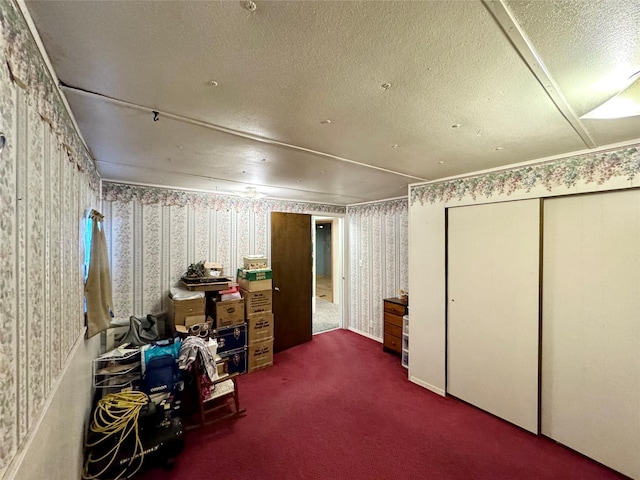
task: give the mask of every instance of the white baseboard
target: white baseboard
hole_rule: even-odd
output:
[[[409,379],[410,381],[427,389],[441,396],[446,396],[446,392],[442,389],[434,386],[416,378],[417,377],[410,376]]]
[[[368,338],[375,341],[379,343],[382,343],[382,339],[378,338],[363,332],[350,327],[349,326],[348,330]]]

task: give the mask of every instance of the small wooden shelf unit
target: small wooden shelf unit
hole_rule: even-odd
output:
[[[402,338],[403,332],[403,316],[407,314],[408,302],[400,298],[388,298],[383,300],[384,306],[384,329],[383,350],[392,352],[401,355],[403,342]]]

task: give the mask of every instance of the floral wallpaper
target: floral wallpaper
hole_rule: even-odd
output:
[[[349,214],[358,215],[392,215],[401,212],[406,212],[408,208],[408,201],[406,197],[401,198],[377,202],[349,206],[347,210]]]
[[[103,206],[106,222],[105,230],[111,262],[115,317],[124,321],[131,315],[138,316],[166,311],[169,289],[178,282],[190,263],[207,259],[223,263],[225,272],[233,276],[247,254],[270,254],[270,213],[274,211],[314,214],[347,214],[348,233],[348,253],[350,260],[350,295],[349,326],[354,330],[381,340],[383,323],[382,298],[396,296],[399,288],[408,288],[408,202],[405,198],[346,207],[340,207],[309,203],[266,200],[248,200],[239,197],[103,182]]]
[[[30,104],[34,106],[35,110],[50,127],[66,157],[82,172],[86,172],[92,190],[98,192],[100,179],[92,159],[77,133],[64,105],[57,87],[53,81],[16,2],[12,0],[0,0],[0,34],[3,40],[2,51],[10,79],[22,88]]]
[[[249,199],[241,197],[155,187],[140,186],[108,182],[103,182],[103,198],[108,201],[129,202],[135,200],[141,205],[159,204],[163,206],[187,206],[218,211],[222,210],[251,211],[255,212],[272,211],[287,213],[333,213],[340,214],[345,212],[345,207],[340,206],[303,202],[263,199]]]
[[[0,63],[0,126],[8,141],[0,156],[0,301],[0,479],[6,473],[12,460],[43,414],[45,405],[73,346],[84,328],[83,236],[84,218],[87,210],[96,206],[99,179],[66,114],[24,22],[14,3],[0,0],[0,50],[7,61]]]
[[[349,328],[379,340],[383,339],[383,299],[398,296],[398,289],[408,289],[408,200],[404,198],[347,207],[350,297],[349,302]]]
[[[504,194],[509,195],[518,190],[529,191],[540,184],[550,191],[555,187],[574,187],[578,182],[602,184],[613,177],[625,177],[632,181],[640,172],[640,144],[620,149],[570,157],[546,163],[449,181],[424,184],[411,187],[411,205],[416,202],[425,203],[445,202],[454,198],[460,199],[469,194],[475,201],[478,196],[490,197]]]
[[[103,212],[105,216],[105,229],[110,257],[115,314],[117,319],[128,319],[130,315],[142,315],[166,311],[169,290],[185,272],[189,264],[204,260],[221,262],[225,272],[234,278],[238,267],[242,265],[242,256],[250,254],[270,254],[270,213],[274,211],[313,214],[345,214],[345,207],[310,203],[263,199],[253,200],[232,196],[103,182]]]

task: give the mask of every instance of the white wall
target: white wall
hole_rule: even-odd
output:
[[[445,247],[446,249],[445,210],[440,204],[435,205],[427,203],[419,206],[411,205],[409,209],[409,266],[408,273],[410,297],[410,310],[409,377],[411,381],[441,395],[445,395],[446,355],[445,344],[446,280]]]
[[[485,173],[438,183],[413,185],[410,189],[410,235],[409,288],[411,292],[420,291],[420,295],[411,297],[411,331],[409,375],[411,380],[443,396],[446,390],[446,286],[445,263],[446,259],[445,240],[446,236],[445,209],[453,206],[474,205],[525,199],[532,199],[634,188],[640,186],[640,144],[622,146],[613,146],[607,151],[581,153],[562,159],[557,159],[534,166],[515,166],[510,170]],[[613,274],[611,281],[621,281]]]
[[[640,185],[640,144],[614,148],[610,151],[582,153],[535,167],[519,166],[507,171],[492,172],[448,181],[414,185],[410,186],[409,227],[409,289],[411,293],[420,292],[410,296],[411,335],[409,376],[412,381],[443,395],[445,391],[446,304],[445,291],[446,286],[445,265],[445,211],[447,207],[574,194],[636,187]]]

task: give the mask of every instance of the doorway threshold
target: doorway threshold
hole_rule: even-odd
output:
[[[325,300],[319,297],[316,297],[316,310],[313,315],[312,326],[312,332],[315,334],[335,329],[340,327],[339,313],[339,305]]]

